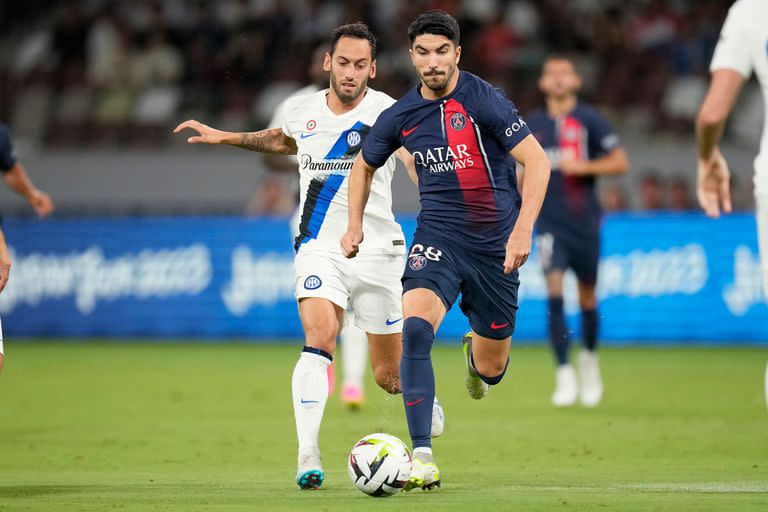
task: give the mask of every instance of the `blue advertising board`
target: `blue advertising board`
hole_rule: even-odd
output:
[[[7,218],[3,226],[13,259],[10,282],[0,297],[0,311],[6,336],[194,337],[235,337],[259,340],[302,337],[294,295],[292,243],[287,220],[216,217],[156,218],[130,218],[29,220]],[[599,283],[601,338],[615,342],[747,342],[768,344],[768,308],[762,294],[754,215],[735,215],[715,221],[696,214],[614,215],[604,219]],[[543,277],[534,252],[521,271],[520,305],[515,338],[522,340],[546,339],[546,296]],[[579,320],[575,278],[567,273],[565,299],[569,323],[578,337]],[[439,338],[460,337],[468,326],[457,306],[451,310],[439,332]],[[415,230],[415,219],[401,219],[407,236]]]

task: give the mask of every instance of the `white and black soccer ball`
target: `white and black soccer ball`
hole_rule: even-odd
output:
[[[364,437],[354,445],[349,456],[348,469],[351,479],[362,492],[373,497],[386,497],[397,493],[402,490],[408,481],[412,468],[412,460],[410,452],[404,443],[397,437],[383,433],[376,433]]]

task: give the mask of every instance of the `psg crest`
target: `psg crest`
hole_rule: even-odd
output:
[[[420,270],[426,266],[427,262],[426,258],[422,255],[414,255],[409,258],[408,263],[409,267],[413,270],[416,271]]]
[[[450,121],[451,126],[455,131],[459,131],[463,129],[466,125],[466,119],[464,115],[460,112],[456,112],[451,116]]]

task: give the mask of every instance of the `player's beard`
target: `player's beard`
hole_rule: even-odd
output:
[[[455,71],[455,67],[453,67],[444,72],[428,74],[426,73],[422,75],[422,81],[428,88],[434,92],[439,92],[444,90],[448,84]]]
[[[346,92],[341,86],[334,75],[331,75],[331,85],[335,93],[340,100],[344,103],[351,103],[355,101],[362,93],[367,85],[367,80],[364,81],[350,93]]]

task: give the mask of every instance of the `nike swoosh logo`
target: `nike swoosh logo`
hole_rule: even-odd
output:
[[[410,402],[406,402],[406,406],[408,406],[408,407],[416,405],[422,402],[423,402],[424,398],[420,398],[420,399]]]
[[[420,126],[418,125],[417,125],[409,130],[402,129],[402,135],[403,137],[407,137],[409,135]]]
[[[306,400],[302,398],[301,401],[302,404],[316,403],[320,403],[319,402],[318,400]]]
[[[313,136],[317,134],[317,132],[305,134],[306,133],[302,132],[300,134],[300,139],[305,139]]]
[[[395,320],[391,321],[390,321],[388,317],[386,320],[386,325],[390,326],[402,320],[402,317]]]
[[[509,323],[511,322],[507,322],[503,324],[496,324],[495,320],[494,322],[492,322],[490,327],[495,330],[504,328],[505,327],[511,324]]]

